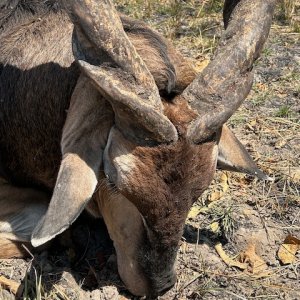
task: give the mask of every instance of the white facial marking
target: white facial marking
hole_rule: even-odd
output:
[[[130,154],[124,154],[119,156],[114,159],[116,167],[118,168],[121,176],[126,176],[132,172],[136,165],[136,159],[134,155]]]

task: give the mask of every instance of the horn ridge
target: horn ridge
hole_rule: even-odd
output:
[[[195,143],[199,143],[209,137],[224,124],[241,104],[251,90],[253,79],[252,69],[254,61],[258,58],[269,32],[276,2],[276,0],[226,0],[225,5],[226,12],[225,23],[226,29],[220,40],[219,45],[213,59],[208,65],[184,91],[183,96],[189,104],[199,115],[198,119],[191,123],[188,130],[188,138]]]
[[[76,0],[70,1],[64,0],[66,8],[74,25],[73,42],[73,52],[76,59],[80,66],[83,73],[92,80],[99,91],[111,104],[115,112],[115,122],[119,130],[126,135],[137,136],[143,142],[150,140],[155,143],[171,142],[177,140],[177,132],[174,126],[163,113],[163,107],[157,86],[152,75],[126,34],[119,16],[111,0]]]

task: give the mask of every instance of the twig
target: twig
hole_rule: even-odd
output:
[[[29,250],[23,243],[22,246],[31,257],[31,263],[33,261],[35,257],[34,256],[30,250]]]
[[[223,249],[221,243],[217,243],[215,246],[215,249],[219,255],[226,264],[231,267],[237,267],[243,270],[247,269],[248,265],[245,263],[241,263],[237,261],[235,261],[228,256]]]

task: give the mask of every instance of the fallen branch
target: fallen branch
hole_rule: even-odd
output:
[[[228,266],[233,267],[237,267],[243,270],[247,269],[248,265],[247,263],[241,263],[230,258],[225,252],[222,247],[221,243],[217,243],[215,246],[215,249],[221,258]]]

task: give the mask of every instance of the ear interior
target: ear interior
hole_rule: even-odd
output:
[[[69,153],[63,158],[54,191],[49,207],[44,217],[40,221],[33,232],[31,242],[33,246],[37,247],[47,242],[68,228],[76,219],[80,214],[92,196],[97,184],[97,179],[93,170],[87,165],[85,161],[76,154]]]
[[[84,61],[80,60],[78,62],[83,72],[92,80],[99,91],[103,95],[110,101],[115,113],[115,122],[117,127],[124,135],[140,143],[149,144],[159,142],[172,142],[178,140],[177,132],[174,126],[168,118],[161,112],[159,107],[150,104],[152,98],[144,88],[136,84],[131,75],[126,73],[119,68],[114,68],[107,66],[95,66]]]
[[[262,180],[271,180],[271,178],[262,172],[258,167],[245,148],[241,143],[230,130],[226,125],[223,125],[219,142],[218,146],[219,148],[219,152],[217,165],[219,169],[238,172],[244,173],[255,176]]]

